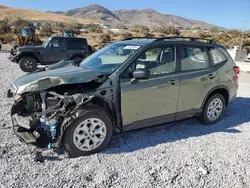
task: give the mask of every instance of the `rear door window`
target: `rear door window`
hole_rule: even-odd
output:
[[[209,64],[207,54],[205,48],[206,47],[182,47],[180,48],[181,64],[181,71],[183,71],[196,70],[209,68]]]

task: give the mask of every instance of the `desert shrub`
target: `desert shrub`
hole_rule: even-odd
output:
[[[120,33],[116,32],[110,32],[112,33],[111,36],[116,37],[120,36]]]
[[[107,43],[111,41],[112,40],[110,35],[108,34],[103,34],[99,36],[100,41],[103,43]]]
[[[91,33],[103,33],[103,29],[99,27],[97,27],[93,25],[89,25],[89,27],[88,25],[86,29]]]
[[[248,40],[244,40],[243,43],[243,48],[245,48],[248,52],[249,54],[250,52],[250,39],[246,39]]]
[[[139,33],[141,31],[139,29],[135,28],[131,28],[129,31],[136,33]]]
[[[103,29],[99,28],[97,28],[96,27],[95,32],[100,34],[103,33]]]
[[[41,30],[40,29],[40,34],[45,37],[49,37],[50,36],[53,34],[53,30],[52,29],[53,27],[51,23],[47,22],[43,24]]]
[[[141,25],[135,25],[134,28],[138,30],[140,33],[145,34],[149,33],[150,31],[150,30],[147,26]]]
[[[122,35],[121,36],[123,39],[133,37],[133,34],[129,32],[124,32],[120,34]]]
[[[170,35],[180,35],[180,33],[179,29],[178,29],[173,26],[169,26],[167,27],[161,27],[156,30],[161,34]]]
[[[0,39],[3,44],[13,43],[11,42],[15,41],[16,38],[14,34],[10,33],[2,33],[4,34],[0,34]]]
[[[125,25],[121,24],[119,24],[115,27],[118,29],[128,29]]]
[[[79,24],[76,20],[72,19],[74,20],[71,20],[69,24],[65,25],[64,26],[63,30],[69,30],[74,31],[72,32],[76,35],[79,35],[81,33],[80,30],[82,28],[81,24]]]
[[[29,27],[33,24],[32,23],[28,21],[23,19],[21,16],[17,15],[16,15],[12,17],[10,17],[11,21],[11,26],[15,27],[14,28],[14,32],[16,33],[20,33],[22,28],[25,27]]]
[[[200,32],[199,34],[198,32],[198,37],[201,38],[210,38],[212,35],[210,33],[206,32]]]
[[[213,25],[210,29],[211,32],[218,32],[219,30],[219,28],[215,25]]]
[[[225,34],[230,35],[233,37],[238,37],[242,35],[242,32],[238,30],[229,30],[225,32]]]
[[[9,17],[5,17],[0,23],[0,32],[6,33],[10,31],[11,27],[10,22],[11,21]]]
[[[200,26],[198,26],[194,25],[194,27],[193,25],[191,29],[194,30],[200,30],[201,29]]]

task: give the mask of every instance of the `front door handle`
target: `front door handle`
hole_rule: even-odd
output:
[[[217,76],[214,74],[209,74],[208,77],[209,79],[213,79]]]
[[[177,83],[177,81],[175,80],[171,80],[167,82],[172,85],[178,84]]]

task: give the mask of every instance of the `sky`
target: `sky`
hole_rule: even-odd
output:
[[[213,24],[224,27],[228,29],[243,29],[245,21],[247,22],[246,29],[250,30],[250,0],[122,0],[124,1],[116,0],[0,0],[0,4],[18,8],[27,8],[42,11],[64,11],[76,8],[81,8],[93,4],[98,4],[107,8],[111,10],[126,9],[154,9],[161,13],[166,14],[171,14],[191,19],[200,20]],[[0,14],[1,17],[1,11]]]

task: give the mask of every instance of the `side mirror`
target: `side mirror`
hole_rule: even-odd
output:
[[[133,73],[133,78],[137,80],[142,79],[149,79],[150,75],[150,71],[146,69],[136,69]]]

